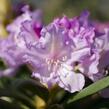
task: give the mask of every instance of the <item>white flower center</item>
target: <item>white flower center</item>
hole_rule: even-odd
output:
[[[59,69],[58,68],[62,67],[64,63],[67,59],[67,56],[63,56],[65,57],[62,57],[62,61],[61,59],[55,59],[57,58],[51,59],[46,58],[45,62],[46,62],[49,72],[51,69],[54,73],[55,72]]]

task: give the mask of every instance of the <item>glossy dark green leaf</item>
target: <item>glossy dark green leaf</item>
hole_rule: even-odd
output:
[[[0,109],[23,109],[18,105],[14,104],[4,100],[0,99]]]
[[[22,79],[26,78],[30,78],[31,76],[31,72],[29,68],[25,65],[23,65],[18,68],[20,69],[17,69],[16,74],[14,77],[18,78],[22,78]]]
[[[74,96],[70,97],[67,102],[67,104],[69,104],[73,102],[88,96],[100,91],[101,90],[109,86],[109,76],[107,77],[106,77],[92,84],[85,88]]]
[[[19,102],[20,102],[25,105],[31,109],[35,109],[35,107],[32,102],[31,99],[28,98],[28,97],[21,93],[16,90],[8,89],[0,89],[0,97],[9,97],[14,99],[18,101]]]
[[[46,101],[47,101],[49,96],[49,92],[47,88],[40,83],[39,81],[31,79],[23,79],[25,80],[21,79],[16,79],[18,80],[13,81],[13,87],[17,90],[24,92],[24,94],[30,94],[30,98],[31,96],[32,98],[31,94],[32,95],[34,96],[35,95],[41,96],[40,97]]]

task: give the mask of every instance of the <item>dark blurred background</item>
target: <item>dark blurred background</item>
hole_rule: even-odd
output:
[[[103,22],[103,23],[105,22],[109,24],[109,0],[0,0],[0,23],[3,25],[0,25],[0,37],[3,36],[3,37],[7,36],[7,33],[5,28],[7,24],[11,23],[11,22],[14,18],[18,16],[22,13],[20,8],[27,4],[30,6],[31,10],[40,9],[42,10],[43,14],[44,23],[46,24],[50,23],[53,19],[60,16],[67,15],[68,17],[72,17],[80,15],[81,12],[85,10],[89,10],[91,15],[90,16],[91,20]]]
[[[45,22],[47,23],[51,21],[56,17],[58,16],[62,16],[64,14],[70,17],[79,15],[82,11],[87,9],[88,10],[89,10],[91,14],[91,18],[94,19],[96,19],[102,21],[108,21],[109,19],[109,0],[11,0],[12,4],[14,5],[18,5],[19,3],[30,4],[33,9],[36,8],[41,9],[43,11],[44,17]]]

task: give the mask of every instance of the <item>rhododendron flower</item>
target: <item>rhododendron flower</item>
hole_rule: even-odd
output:
[[[20,53],[16,48],[14,41],[13,39],[12,41],[12,37],[9,37],[9,38],[2,40],[4,39],[0,40],[0,57],[4,62],[7,68],[6,70],[0,70],[0,76],[12,76],[16,70],[18,66],[22,64],[22,63],[19,53]]]
[[[99,64],[98,64],[99,75],[97,74],[96,76],[95,74],[95,79],[93,80],[97,81],[97,80],[102,78],[102,77],[106,76],[107,73],[106,72],[108,71],[109,65],[108,56],[109,58],[109,28],[104,28],[104,32],[103,35],[96,36],[95,39],[95,45],[98,51],[99,55]]]
[[[12,35],[17,45],[17,46],[22,47],[26,46],[26,44],[27,43],[31,43],[35,38],[35,42],[40,36],[40,32],[42,28],[43,24],[42,26],[42,14],[40,10],[39,10],[32,12],[30,11],[28,6],[26,6],[21,9],[25,12],[24,13],[13,21],[13,23],[11,23],[11,24],[7,26],[7,30],[9,31],[10,35]],[[23,40],[27,41],[26,42],[25,44],[25,42]]]
[[[89,14],[86,10],[85,12],[81,14],[81,16],[73,18],[70,19],[65,16],[62,18],[58,18],[51,23],[49,25],[42,28],[42,24],[39,17],[39,14],[35,13],[31,13],[26,7],[24,8],[25,12],[25,13],[19,17],[11,24],[7,28],[10,33],[10,36],[12,43],[14,46],[10,47],[9,50],[5,50],[9,53],[11,53],[12,57],[15,57],[15,60],[20,59],[21,63],[25,63],[30,65],[33,72],[32,76],[39,78],[42,83],[47,84],[49,88],[55,84],[56,84],[68,91],[73,92],[81,90],[84,87],[85,83],[85,79],[84,75],[91,79],[93,79],[93,75],[97,73],[98,73],[97,64],[98,66],[99,55],[96,49],[96,47],[94,43],[95,34],[94,27],[89,23],[88,18]]]
[[[13,70],[10,70],[6,69],[6,71],[1,71],[2,74],[0,75],[7,75],[2,73],[4,73],[8,71],[8,75],[9,73],[11,76],[11,72],[13,74],[14,68],[16,70],[17,67],[23,64],[24,64],[24,63],[21,57],[22,57],[22,55],[26,53],[27,43],[29,48],[29,44],[30,45],[34,43],[31,41],[35,41],[36,42],[40,36],[40,32],[42,27],[42,18],[41,20],[42,15],[40,10],[33,12],[29,11],[28,6],[25,6],[23,9],[24,13],[13,21],[12,23],[7,26],[7,30],[9,31],[9,35],[7,39],[0,40],[0,56],[9,68],[9,69],[13,69]]]
[[[8,68],[4,70],[0,70],[0,77],[5,77],[6,76],[11,77],[9,76],[14,76],[17,69],[16,69],[12,67],[13,68]]]
[[[97,32],[102,33],[106,32],[105,31],[105,28],[109,28],[109,22],[104,22],[96,21],[91,22],[93,23],[94,27],[95,27]]]
[[[54,84],[57,84],[67,90],[73,93],[73,92],[78,91],[82,89],[85,83],[85,79],[84,76],[86,76],[92,79],[94,74],[98,73],[98,69],[97,68],[99,56],[96,51],[96,48],[94,48],[94,41],[93,39],[95,35],[94,32],[94,27],[90,26],[90,24],[86,23],[88,19],[86,19],[82,21],[82,17],[84,17],[88,15],[86,13],[85,16],[80,16],[79,18],[69,19],[66,17],[61,18],[63,19],[57,19],[52,23],[46,27],[42,29],[41,33],[41,37],[38,44],[34,47],[34,51],[32,48],[30,51],[34,53],[32,57],[32,55],[27,55],[26,54],[25,59],[33,65],[34,71],[33,75],[41,80],[41,82],[46,83],[50,86]]]
[[[95,41],[95,45],[98,50],[100,56],[99,60],[98,69],[99,73],[98,73],[93,76],[95,78],[92,80],[96,81],[106,76],[107,76],[107,75],[109,72],[109,60],[108,62],[109,54],[109,28],[107,28],[108,26],[108,24],[106,28],[106,24],[104,28],[102,26],[102,31],[99,30],[98,32],[102,32],[104,34],[97,36],[96,35]],[[101,96],[107,98],[109,98],[109,93],[108,95],[109,89],[109,88],[105,88],[107,89],[102,90],[100,93]]]

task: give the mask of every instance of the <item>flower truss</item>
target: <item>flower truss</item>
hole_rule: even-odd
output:
[[[48,88],[56,84],[68,91],[72,93],[78,91],[79,91],[84,87],[85,83],[85,77],[88,77],[90,79],[95,80],[96,75],[100,73],[100,71],[103,72],[104,66],[103,66],[105,62],[103,62],[106,54],[108,50],[109,46],[108,41],[108,30],[107,30],[101,35],[97,35],[96,28],[88,21],[89,12],[85,11],[80,16],[73,18],[69,18],[65,16],[56,19],[45,27],[42,23],[40,11],[32,12],[28,11],[28,7],[24,7],[23,10],[24,10],[24,14],[23,14],[10,24],[7,28],[9,32],[9,36],[8,39],[1,41],[0,52],[2,52],[6,55],[1,56],[3,59],[7,61],[10,66],[13,62],[15,66],[18,66],[24,63],[28,64],[33,72],[32,75],[33,76],[37,78],[41,81],[41,83],[47,84]],[[7,42],[6,44],[2,42]]]
[[[41,17],[42,15],[40,10],[39,10],[32,12],[29,11],[28,6],[26,6],[21,10],[25,12],[24,13],[13,21],[12,23],[7,26],[7,30],[9,33],[9,35],[7,39],[1,39],[0,42],[0,59],[1,57],[7,66],[9,68],[5,70],[0,70],[0,76],[13,76],[18,67],[19,66],[23,64],[24,64],[21,57],[24,52],[25,45],[26,45],[23,41],[22,39],[25,37],[21,36],[23,37],[19,37],[20,32],[24,29],[26,29],[24,25],[25,25],[26,21],[27,22],[31,25],[32,25],[32,29],[33,28],[35,33],[32,34],[36,34],[36,40],[39,36],[40,38],[40,31],[42,27],[42,21]],[[26,37],[25,41],[26,40],[30,41],[30,37]],[[34,26],[33,24],[34,21]],[[28,26],[27,28],[29,29]],[[32,40],[34,40],[33,38]]]

